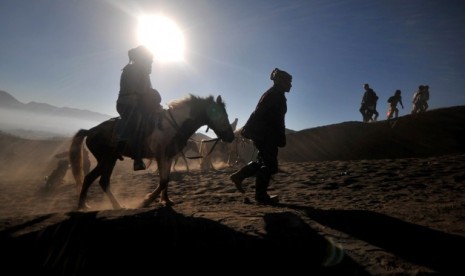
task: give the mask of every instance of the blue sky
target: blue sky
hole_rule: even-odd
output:
[[[344,1],[220,0],[152,1],[112,0],[43,0],[31,1],[0,1],[0,90],[5,90],[22,102],[43,102],[58,106],[92,110],[113,116],[117,115],[115,105],[118,93],[121,70],[127,62],[127,51],[139,44],[136,32],[139,15],[147,14],[162,14],[170,18],[180,26],[185,36],[186,50],[185,63],[154,63],[151,78],[153,86],[160,92],[164,103],[180,98],[190,93],[201,96],[221,94],[226,102],[230,120],[239,119],[238,126],[242,126],[254,109],[259,97],[272,85],[269,75],[275,66],[293,75],[293,87],[288,96],[287,128],[298,130],[348,121],[361,121],[359,110],[364,83],[369,83],[379,96],[378,109],[381,119],[385,119],[388,99],[396,89],[401,89],[405,108],[400,110],[400,116],[410,113],[412,95],[420,84],[428,84],[430,88],[430,109],[465,104],[465,1],[391,0]]]

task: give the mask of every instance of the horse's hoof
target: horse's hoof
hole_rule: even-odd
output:
[[[160,200],[160,203],[165,206],[167,207],[174,206],[176,203],[174,201],[167,199],[169,200]]]
[[[142,201],[138,206],[138,208],[145,208],[149,206],[150,202],[146,199]]]
[[[89,205],[86,203],[82,204],[80,204],[77,209],[79,211],[89,211],[91,209],[90,205]]]

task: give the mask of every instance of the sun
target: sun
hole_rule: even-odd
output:
[[[138,24],[138,36],[139,42],[149,48],[154,55],[154,59],[164,62],[183,61],[184,59],[185,43],[184,36],[181,30],[174,21],[164,16],[156,15],[145,15],[139,17]]]

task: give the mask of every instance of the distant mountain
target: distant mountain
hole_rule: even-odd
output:
[[[58,107],[45,103],[34,102],[24,103],[20,102],[8,92],[0,90],[0,130],[23,137],[37,139],[59,137],[67,137],[71,136],[77,131],[82,128],[87,129],[111,118],[111,116],[93,111],[77,109],[68,107]]]
[[[8,108],[8,107],[12,108],[16,108],[21,106],[23,104],[20,102],[8,93],[6,91],[0,90],[0,107],[4,107]]]
[[[87,110],[84,110],[66,107],[56,107],[46,103],[30,102],[26,104],[19,101],[6,91],[0,90],[0,108],[6,109],[10,109],[32,113],[36,113],[53,116],[64,117],[76,118],[84,120],[90,120],[99,122],[111,118],[111,116],[104,114]]]

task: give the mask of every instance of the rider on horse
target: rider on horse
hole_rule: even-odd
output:
[[[164,110],[160,104],[161,97],[158,91],[152,88],[150,78],[150,74],[152,70],[153,54],[144,46],[139,46],[128,51],[129,62],[122,70],[120,82],[120,89],[116,107],[121,118],[121,122],[118,128],[118,149],[122,151],[128,142],[133,150],[134,170],[143,170],[146,168],[142,158],[144,147],[145,130],[150,122],[154,122],[156,114]]]

